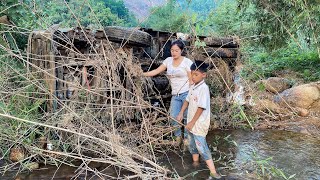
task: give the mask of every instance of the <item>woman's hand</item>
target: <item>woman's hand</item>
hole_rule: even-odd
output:
[[[183,118],[183,113],[180,112],[176,118],[178,122],[181,122]]]

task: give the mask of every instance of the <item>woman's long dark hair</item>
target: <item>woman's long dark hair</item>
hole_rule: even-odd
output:
[[[173,45],[177,45],[179,48],[179,50],[180,48],[182,52],[181,55],[184,56],[186,55],[185,47],[185,43],[181,40],[179,39],[174,41],[171,43],[170,50]]]

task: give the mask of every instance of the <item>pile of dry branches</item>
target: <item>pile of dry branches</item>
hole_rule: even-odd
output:
[[[30,34],[28,52],[15,53],[9,47],[1,46],[2,50],[6,52],[2,57],[23,64],[25,71],[19,72],[6,61],[2,64],[11,75],[1,79],[1,88],[2,102],[9,104],[12,97],[23,98],[33,103],[39,102],[34,108],[42,115],[34,119],[19,117],[12,113],[9,109],[3,108],[1,112],[2,128],[15,126],[17,134],[13,131],[1,134],[1,139],[7,144],[3,148],[2,155],[4,160],[15,148],[23,149],[21,157],[15,160],[19,161],[6,167],[12,167],[16,164],[33,161],[71,164],[75,160],[81,161],[82,173],[88,171],[99,177],[110,178],[126,177],[131,178],[138,177],[146,179],[166,177],[169,171],[157,164],[157,151],[163,144],[167,146],[173,144],[168,139],[174,128],[168,125],[169,119],[166,109],[152,106],[145,97],[146,93],[152,93],[147,80],[141,77],[141,66],[132,62],[134,58],[129,48],[119,46],[107,40],[102,41],[88,37],[83,29],[82,38],[87,42],[84,46],[86,50],[73,46],[75,43],[73,39],[46,31]],[[96,169],[92,169],[87,165],[91,162],[96,162],[120,169],[127,173],[111,175]],[[15,76],[21,77],[22,81],[18,87],[5,88],[5,83],[15,83]],[[29,91],[28,86],[33,86],[33,90]],[[33,36],[39,36],[37,41]]]
[[[156,95],[160,92],[154,92],[152,81],[142,76],[140,61],[134,54],[132,47],[128,46],[126,41],[116,43],[109,41],[104,30],[99,30],[100,36],[96,36],[95,32],[83,27],[65,30],[52,26],[46,30],[30,32],[27,51],[18,51],[9,44],[1,44],[1,66],[4,76],[0,78],[1,103],[0,110],[0,127],[3,132],[0,137],[3,142],[1,148],[2,160],[9,159],[0,169],[2,173],[19,165],[19,170],[30,169],[30,163],[36,162],[53,164],[59,166],[65,164],[72,166],[74,162],[79,163],[76,177],[82,175],[97,176],[103,178],[120,178],[120,177],[149,179],[156,178],[166,178],[170,176],[169,170],[159,165],[158,156],[163,147],[171,149],[177,145],[171,141],[171,134],[177,127],[168,126],[172,118],[168,114],[167,103],[159,97],[160,106],[153,106],[149,97]],[[218,63],[212,72],[211,85],[222,94],[226,94],[225,89],[231,85],[232,75],[224,61],[219,58]],[[214,64],[215,59],[210,59],[218,51],[222,54],[233,57],[236,53],[236,49],[231,52],[220,52],[222,48],[211,48],[207,55],[209,63]],[[9,33],[20,33],[15,25],[11,24],[6,25]],[[101,164],[100,168],[94,168],[90,166],[91,161]],[[107,168],[114,168],[121,173],[108,173]],[[15,66],[18,62],[22,67]],[[79,17],[74,17],[79,21]],[[222,77],[216,79],[212,77]]]

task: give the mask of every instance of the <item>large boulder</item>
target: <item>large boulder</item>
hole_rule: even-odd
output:
[[[310,111],[316,112],[316,113],[320,114],[320,99],[318,100],[311,105]]]
[[[269,110],[276,113],[281,113],[283,111],[279,105],[270,100],[266,99],[260,99],[262,100],[257,100],[255,103],[255,110],[260,111],[269,111]]]
[[[284,91],[278,95],[275,96],[274,100],[275,102],[280,104],[281,105],[286,106],[287,104],[293,107],[298,107],[306,109],[309,109],[311,105],[320,99],[320,88],[318,87],[318,83],[309,83],[311,84],[306,84],[298,86],[288,89]]]
[[[275,77],[271,77],[266,80],[262,80],[262,82],[264,85],[267,91],[274,93],[279,93],[289,88],[290,88],[290,84],[289,80],[288,80],[284,78]]]

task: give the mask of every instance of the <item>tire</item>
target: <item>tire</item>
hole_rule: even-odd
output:
[[[151,46],[152,44],[152,37],[151,35],[147,33],[133,28],[129,28],[114,26],[109,26],[105,28],[105,32],[108,37],[109,40],[111,41],[118,42],[124,45],[125,44],[139,46]]]

